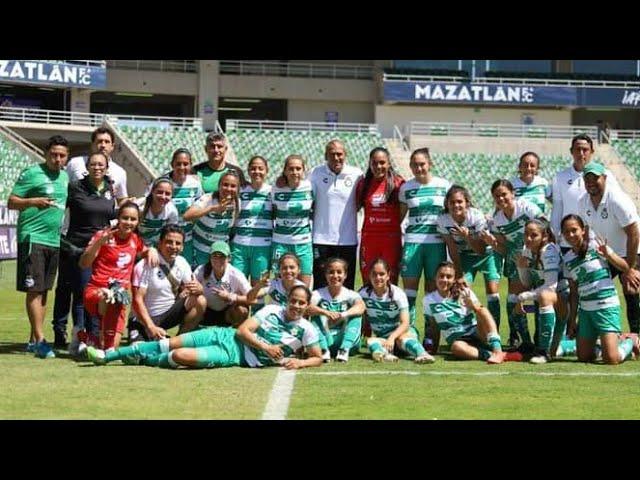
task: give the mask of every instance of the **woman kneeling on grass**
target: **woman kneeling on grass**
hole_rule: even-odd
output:
[[[288,303],[286,307],[271,305],[262,308],[258,313],[241,324],[237,329],[221,327],[213,327],[158,341],[142,342],[110,352],[106,352],[90,347],[87,351],[89,359],[96,364],[103,364],[117,360],[167,368],[176,368],[180,366],[195,368],[210,368],[235,366],[256,367],[280,365],[288,369],[322,366],[322,358],[318,335],[312,324],[303,317],[311,298],[311,292],[304,286],[295,286],[289,292]],[[307,359],[289,358],[299,353],[303,349],[307,351]]]
[[[423,302],[424,314],[426,323],[433,321],[444,336],[447,343],[450,347],[451,352],[455,357],[466,360],[485,360],[491,364],[497,364],[510,359],[502,350],[500,337],[497,331],[496,324],[488,310],[482,306],[473,291],[463,283],[456,280],[455,266],[451,261],[441,262],[436,272],[436,290],[426,295]],[[522,355],[518,354],[516,359],[520,360]]]
[[[418,341],[418,333],[414,325],[410,324],[408,297],[401,289],[390,283],[390,269],[386,260],[379,258],[373,261],[369,269],[369,284],[364,286],[359,293],[365,303],[367,319],[374,336],[367,338],[367,344],[374,362],[398,362],[398,357],[393,354],[395,347],[414,356],[414,362],[419,364],[426,363],[433,363],[435,360]]]
[[[568,337],[577,339],[577,359],[582,362],[591,362],[597,360],[596,341],[600,338],[602,351],[602,360],[607,364],[618,364],[633,356],[640,353],[638,336],[630,334],[621,336],[620,303],[608,266],[607,261],[623,272],[627,272],[629,267],[625,260],[618,256],[603,240],[590,238],[581,216],[570,214],[563,218],[561,224],[562,235],[572,248],[563,255],[564,272],[570,283]],[[576,313],[579,320],[576,328]]]

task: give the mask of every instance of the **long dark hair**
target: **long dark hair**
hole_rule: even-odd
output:
[[[540,250],[535,254],[531,252],[534,256],[534,264],[537,268],[542,265],[541,258],[541,254],[542,248],[546,245],[550,243],[555,243],[556,239],[550,227],[550,223],[543,220],[535,218],[527,221],[524,226],[525,228],[531,224],[536,225],[541,231],[543,235],[547,237],[547,241],[542,244]]]
[[[231,176],[237,179],[237,189],[234,202],[234,208],[231,225],[234,225],[239,214],[240,208],[240,196],[241,180],[237,172],[233,169],[229,169],[221,176],[218,182],[218,188],[211,198],[217,199],[219,203],[221,201],[220,194],[220,190],[224,177]]]
[[[387,273],[390,273],[390,267],[388,263],[385,259],[381,257],[377,257],[370,262],[369,267],[369,275],[375,266],[379,264],[383,266]],[[363,287],[369,296],[373,290],[373,286],[371,282],[370,278],[367,278],[367,282]],[[389,291],[389,299],[393,301],[393,290],[391,287],[392,284],[390,280],[387,283],[387,287]]]
[[[446,194],[444,201],[444,208],[443,213],[449,213],[448,208],[448,204],[449,200],[454,194],[458,193],[462,193],[466,201],[469,209],[473,206],[471,198],[469,191],[465,187],[455,184],[449,188]]]
[[[306,163],[302,155],[297,154],[293,154],[286,157],[281,175],[277,179],[276,184],[284,183],[284,185],[288,187],[288,182],[286,176],[286,169],[290,161],[295,160],[300,160],[303,167],[303,171],[306,176]]]
[[[578,256],[581,260],[585,258],[588,247],[588,233],[587,229],[583,220],[579,215],[573,214],[569,214],[562,218],[561,225],[561,231],[565,230],[564,229],[565,222],[572,220],[576,221],[585,232],[582,243],[578,252]]]
[[[138,213],[139,218],[138,219],[138,223],[133,231],[133,233],[139,233],[139,232],[138,228],[142,219],[141,216],[140,208],[139,208],[138,204],[130,200],[127,200],[120,206],[117,213],[116,218],[119,224],[119,221],[122,210],[129,208],[135,209]]]
[[[369,165],[364,178],[362,181],[362,187],[359,191],[358,197],[356,200],[357,210],[363,207],[370,185],[373,179],[373,172],[371,168],[371,162],[375,154],[381,152],[385,154],[389,163],[389,168],[387,175],[384,196],[384,203],[396,203],[398,200],[398,189],[396,186],[396,179],[404,180],[403,177],[396,173],[392,165],[389,151],[383,147],[376,147],[369,153]]]
[[[173,194],[174,187],[173,183],[170,178],[164,177],[159,177],[153,182],[145,201],[143,209],[141,216],[141,221],[145,218],[151,206],[153,199],[153,193],[155,189],[158,185],[162,183],[166,183],[170,185]]]
[[[100,151],[88,155],[85,164],[85,168],[88,170],[91,158],[95,156],[102,156],[106,161],[105,173],[108,169],[109,165],[109,159],[107,155]],[[114,186],[114,182],[109,175],[105,174],[103,180],[112,198],[116,198]],[[87,179],[90,177],[87,175]]]

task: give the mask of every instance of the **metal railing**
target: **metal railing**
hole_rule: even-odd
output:
[[[410,149],[406,141],[405,143],[404,137],[401,132],[397,125],[394,125],[393,132],[394,139],[398,144],[404,151],[408,151]]]
[[[458,123],[426,122],[410,122],[410,135],[451,136],[509,137],[540,138],[570,138],[581,133],[585,133],[597,140],[597,127],[589,126],[574,126],[538,125],[504,124]]]
[[[396,81],[445,82],[470,82],[484,84],[489,84],[549,86],[609,88],[636,88],[640,87],[640,81],[621,81],[599,80],[554,79],[552,78],[522,78],[500,77],[475,77],[473,80],[471,77],[457,76],[424,75],[414,74],[393,74],[383,73],[383,81]]]
[[[120,122],[139,122],[143,127],[146,123],[149,126],[156,124],[167,127],[191,127],[202,128],[202,119],[198,117],[168,117],[133,115],[102,114],[78,112],[8,107],[0,107],[0,121],[8,121],[26,123],[42,123],[58,125],[67,125],[96,127],[101,125],[106,118],[117,125]]]
[[[230,119],[226,121],[226,131],[244,129],[297,131],[326,131],[349,132],[361,132],[373,134],[379,134],[378,124],[352,123],[335,123],[313,122],[287,121],[267,121],[245,120]]]
[[[8,107],[0,107],[0,121],[9,121],[27,123],[39,123],[69,125],[97,127],[104,121],[104,114],[98,114],[79,112],[35,109]]]
[[[10,140],[15,143],[27,153],[35,156],[39,158],[39,159],[43,159],[44,155],[44,151],[23,137],[19,135],[15,132],[4,126],[0,125],[0,133]]]
[[[619,129],[615,130],[610,130],[609,135],[609,140],[619,140],[628,139],[635,140],[640,139],[640,130],[632,130],[628,129],[624,130]]]
[[[35,61],[45,62],[52,63],[65,64],[82,65],[90,67],[95,67],[106,68],[106,60],[32,60]]]
[[[293,77],[303,77],[353,79],[363,79],[370,80],[374,78],[375,68],[370,66],[331,64],[298,63],[280,62],[235,61],[220,61],[220,73],[225,74],[252,75]]]
[[[197,62],[194,60],[107,60],[106,63],[107,67],[118,69],[148,70],[161,71],[180,72],[193,73],[197,72]]]

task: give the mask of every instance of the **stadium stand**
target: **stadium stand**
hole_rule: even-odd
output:
[[[611,140],[611,145],[627,167],[633,174],[636,180],[640,181],[640,139],[623,139]]]
[[[41,162],[43,160],[36,155],[28,153],[8,138],[0,134],[0,200],[6,201],[18,177],[23,169],[32,164]]]

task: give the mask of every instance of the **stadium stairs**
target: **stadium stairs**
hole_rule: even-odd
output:
[[[43,151],[7,127],[0,124],[0,201],[7,201],[13,187],[18,177],[23,169],[32,164],[44,162]]]

